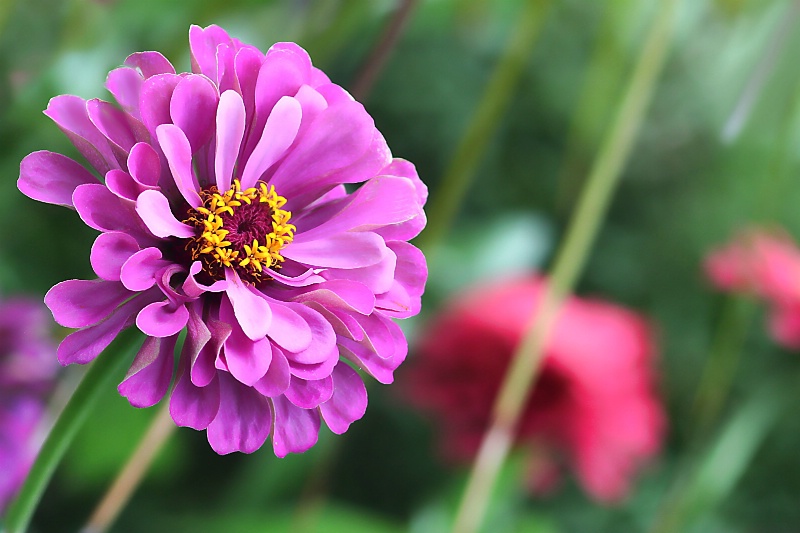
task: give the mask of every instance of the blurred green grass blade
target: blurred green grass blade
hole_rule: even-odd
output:
[[[133,341],[138,337],[135,328],[122,333],[91,365],[48,435],[16,499],[9,508],[3,531],[7,533],[21,533],[26,531],[39,501],[57,466],[77,433],[90,414],[95,403],[105,388],[111,386],[112,378],[117,375],[125,363],[132,361],[134,352],[139,346]]]

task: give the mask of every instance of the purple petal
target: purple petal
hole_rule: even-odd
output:
[[[101,233],[96,239],[92,247],[90,255],[90,260],[93,269],[99,277],[109,281],[120,281],[120,274],[123,264],[134,254],[139,250],[139,246],[134,238],[124,233],[118,232]]]
[[[101,175],[105,175],[108,170],[121,167],[120,161],[118,161],[106,138],[89,119],[86,106],[86,101],[76,96],[68,95],[62,95],[51,99],[45,112],[59,127],[87,160]]]
[[[378,306],[390,312],[397,318],[405,318],[418,314],[421,307],[421,297],[423,293],[428,272],[425,258],[421,251],[412,245],[401,241],[388,242],[388,247],[394,251],[397,257],[397,266],[395,272],[395,285],[389,292],[379,297]]]
[[[254,386],[262,395],[269,397],[274,397],[283,394],[289,386],[291,378],[289,363],[282,351],[276,346],[272,346],[272,359],[269,368],[266,373]]]
[[[250,387],[244,386],[223,372],[219,372],[220,396],[219,409],[216,416],[207,429],[207,436],[212,449],[219,454],[226,454],[236,451],[247,453],[252,453],[261,447],[269,435],[272,428],[272,411],[269,400]]]
[[[139,111],[139,101],[141,88],[144,80],[141,74],[132,68],[122,67],[113,70],[108,74],[105,85],[106,87],[126,113],[137,119],[141,118]]]
[[[299,408],[290,403],[283,395],[272,399],[275,417],[273,436],[273,448],[276,456],[284,457],[289,453],[302,453],[308,450],[317,442],[320,425],[320,418],[316,410]]]
[[[47,203],[72,207],[72,194],[78,186],[92,183],[97,184],[98,180],[82,166],[74,160],[60,154],[46,151],[38,151],[25,156],[20,165],[20,176],[17,184],[20,191],[30,198]]]
[[[117,169],[113,169],[108,172],[105,177],[105,185],[111,192],[120,198],[126,200],[135,201],[138,196],[143,189],[127,172]]]
[[[226,294],[233,307],[235,318],[244,333],[251,339],[256,340],[265,337],[269,331],[272,318],[272,314],[269,303],[263,298],[250,286],[241,281],[237,273],[233,269],[225,268],[227,284]]]
[[[370,232],[360,232],[358,233],[341,233],[333,235],[323,236],[314,240],[303,242],[292,242],[281,251],[283,256],[308,266],[339,268],[357,268],[376,264],[383,258],[386,248],[382,237]]]
[[[174,361],[174,353],[177,336],[162,339],[147,337],[137,355],[125,378],[118,386],[119,393],[128,399],[132,406],[140,408],[151,407],[160,401],[166,393],[172,378]]]
[[[334,391],[331,399],[321,405],[320,410],[323,419],[333,433],[342,434],[346,432],[351,423],[362,418],[366,411],[367,403],[367,392],[364,383],[359,374],[344,362],[340,362],[334,370],[332,375],[334,386]]]
[[[135,68],[140,70],[144,78],[149,78],[161,74],[175,74],[175,69],[172,65],[161,53],[154,51],[147,51],[134,53],[128,56],[125,61],[125,65]]]
[[[150,247],[138,251],[129,257],[123,264],[120,270],[120,280],[125,287],[131,291],[140,292],[146,290],[155,285],[158,273],[171,263],[162,259],[162,254],[160,250],[154,247]]]
[[[85,184],[77,187],[73,195],[73,203],[81,219],[89,226],[100,231],[121,231],[135,236],[144,233],[139,227],[133,209],[133,203],[120,198],[108,190],[106,186],[99,184]]]
[[[325,276],[331,279],[342,279],[351,280],[363,285],[368,288],[371,293],[376,294],[381,294],[386,292],[393,287],[396,268],[396,255],[387,246],[383,259],[376,264],[361,268],[341,270],[339,269],[328,269]]]
[[[328,107],[328,103],[321,94],[309,85],[302,85],[295,96],[295,99],[300,102],[302,109],[302,118],[300,127],[296,138],[298,139],[303,137],[308,129],[319,114]]]
[[[191,52],[192,64],[192,70],[196,73],[201,73],[216,81],[218,80],[217,61],[217,50],[219,45],[225,43],[230,43],[231,39],[225,30],[216,25],[211,25],[205,28],[202,28],[196,25],[191,25],[189,33],[189,40]]]
[[[223,192],[231,187],[233,170],[236,163],[245,129],[245,108],[241,97],[237,92],[229,90],[223,93],[220,99],[216,118],[217,132],[216,143],[215,172],[217,188]]]
[[[268,336],[281,347],[292,352],[299,352],[308,348],[312,341],[312,334],[311,329],[307,323],[301,315],[291,309],[288,304],[274,300],[270,302],[270,308],[272,312],[272,320],[268,332]]]
[[[335,234],[345,231],[366,231],[375,230],[388,225],[399,224],[419,216],[422,212],[421,206],[417,201],[417,193],[411,182],[405,178],[389,177],[378,177],[368,181],[348,198],[347,204],[335,215],[325,222],[312,229],[298,233],[295,237],[294,243],[310,241],[325,235]]]
[[[202,264],[198,261],[194,261],[191,265],[186,279],[183,284],[182,288],[186,296],[190,298],[197,298],[205,292],[221,292],[226,290],[228,285],[227,280],[220,280],[215,282],[210,285],[205,285],[197,281],[195,277],[202,272]]]
[[[286,302],[284,306],[289,307],[301,317],[310,329],[310,335],[311,341],[307,348],[296,352],[285,352],[286,357],[294,362],[308,365],[321,363],[332,357],[338,357],[336,350],[336,341],[335,334],[331,325],[322,315],[306,306],[299,304]]]
[[[120,282],[100,280],[78,280],[74,279],[62,282],[56,285],[48,291],[45,297],[45,303],[50,309],[56,322],[66,327],[78,328],[96,324],[108,316],[123,302],[132,295]]]
[[[241,177],[241,184],[243,189],[253,187],[265,171],[281,158],[294,141],[298,131],[302,115],[300,103],[292,97],[284,96],[276,103],[267,120],[261,138],[248,159]]]
[[[196,208],[203,204],[198,193],[199,185],[192,171],[192,154],[190,144],[183,131],[175,125],[169,124],[162,124],[156,128],[156,136],[168,162],[172,176],[180,192],[190,206]]]
[[[246,385],[251,386],[264,377],[270,365],[272,358],[271,346],[268,340],[264,337],[254,341],[247,337],[237,323],[232,305],[224,298],[220,306],[220,320],[227,323],[231,326],[231,332],[224,345],[225,355],[228,371],[239,381]]]
[[[305,409],[314,409],[330,399],[334,390],[333,378],[329,376],[323,379],[311,381],[301,379],[296,377],[291,379],[290,385],[285,392],[286,398],[293,404],[298,407]]]
[[[146,190],[141,193],[136,200],[136,211],[142,220],[153,235],[163,238],[171,237],[190,238],[195,236],[196,232],[194,228],[177,220],[171,210],[168,199],[160,192],[155,190]]]
[[[107,139],[118,160],[122,157],[125,161],[130,150],[137,141],[136,135],[132,129],[130,121],[134,119],[110,103],[97,99],[92,99],[86,102],[87,115],[92,123]],[[140,134],[145,132],[143,125],[139,124]]]
[[[315,273],[313,269],[309,269],[299,276],[287,276],[269,268],[268,273],[270,277],[284,285],[292,287],[303,287],[326,281],[323,277]]]
[[[142,85],[140,93],[139,107],[142,121],[152,136],[155,136],[156,129],[159,125],[171,123],[170,108],[171,97],[175,88],[182,79],[180,76],[173,74],[158,74],[145,80]]]
[[[334,348],[334,350],[326,360],[320,363],[314,364],[304,364],[298,363],[287,358],[291,374],[301,379],[316,380],[323,379],[331,374],[338,361],[338,348]]]
[[[75,332],[67,336],[58,347],[58,359],[62,366],[75,363],[82,364],[90,362],[100,354],[119,334],[122,330],[133,324],[133,317],[142,307],[152,300],[152,295],[146,294],[133,299],[119,307],[109,318],[96,325]]]
[[[173,123],[185,133],[191,147],[191,153],[195,153],[210,140],[214,132],[214,121],[219,97],[217,91],[208,78],[198,75],[187,75],[175,88],[170,103],[170,114]]]
[[[232,329],[230,325],[215,319],[209,318],[205,318],[205,324],[211,335],[210,341],[206,343],[198,354],[197,358],[192,361],[191,372],[191,379],[193,384],[200,387],[208,385],[216,374],[215,364],[219,357],[223,346],[230,334]]]
[[[168,300],[166,301],[151,303],[140,311],[136,319],[136,324],[139,329],[147,335],[155,337],[168,337],[179,333],[187,323],[189,317],[189,313],[184,305],[176,305]]]
[[[236,76],[246,112],[247,117],[255,117],[255,101],[256,85],[259,71],[264,60],[264,55],[259,51],[251,47],[246,47],[239,50],[236,54],[234,62]]]
[[[296,297],[296,301],[303,302],[314,301],[328,308],[342,309],[348,312],[355,312],[366,315],[370,314],[373,310],[375,305],[375,296],[366,286],[360,283],[346,280],[333,280],[320,284],[317,288]]]
[[[170,414],[177,425],[183,427],[190,427],[196,430],[205,430],[218,413],[220,400],[219,380],[214,379],[205,387],[196,387],[189,378],[188,372],[182,372],[178,377],[170,399]]]
[[[137,183],[145,187],[157,187],[161,173],[161,165],[158,153],[148,143],[136,143],[131,150],[127,161],[129,173]]]
[[[316,187],[331,184],[326,178],[335,171],[346,167],[358,161],[370,146],[375,128],[372,120],[360,104],[356,102],[349,102],[329,107],[321,112],[303,137],[281,163],[270,180],[281,193],[288,198],[310,186]],[[363,180],[362,175],[353,176],[353,182]],[[352,182],[343,177],[341,183]]]

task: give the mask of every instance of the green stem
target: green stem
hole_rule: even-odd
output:
[[[434,245],[445,236],[451,225],[475,175],[478,166],[503,116],[535,42],[551,0],[527,0],[503,54],[494,71],[481,100],[446,170],[427,211],[429,217],[426,229],[417,240],[419,246],[431,254]]]
[[[26,531],[38,503],[57,466],[80,428],[88,417],[94,404],[104,389],[110,386],[112,380],[125,362],[130,363],[132,357],[126,357],[135,336],[134,332],[130,331],[122,334],[93,362],[48,435],[16,499],[9,507],[4,530],[5,533],[21,533]]]
[[[674,14],[678,0],[664,0],[636,65],[613,125],[602,146],[567,232],[564,242],[554,263],[550,282],[526,335],[515,353],[496,401],[492,424],[486,433],[469,478],[455,521],[453,532],[466,533],[477,531],[481,524],[495,480],[512,444],[515,429],[525,403],[535,382],[548,336],[564,298],[571,292],[584,265],[601,224],[643,118],[665,60],[672,29]]]

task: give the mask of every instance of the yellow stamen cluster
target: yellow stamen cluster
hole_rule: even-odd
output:
[[[286,203],[286,199],[275,192],[275,188],[260,182],[258,186],[242,190],[239,180],[234,180],[233,187],[221,194],[215,186],[200,192],[204,205],[192,210],[189,218],[185,222],[198,228],[199,235],[191,240],[187,247],[193,260],[201,260],[211,277],[220,277],[222,267],[238,267],[240,274],[245,274],[244,279],[256,280],[260,279],[264,269],[279,266],[285,259],[280,253],[281,249],[293,240],[293,235],[296,227],[289,223],[291,212],[280,209]],[[244,205],[256,207],[252,204],[267,204],[263,207],[271,212],[271,231],[260,238],[254,238],[251,243],[243,244],[236,249],[229,238],[229,230],[225,229],[226,223],[232,220],[236,211]]]

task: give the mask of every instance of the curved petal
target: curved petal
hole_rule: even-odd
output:
[[[118,385],[119,394],[127,398],[131,405],[138,408],[151,407],[160,401],[166,393],[172,378],[174,361],[174,353],[177,335],[163,339],[147,337],[137,355],[124,380]]]
[[[98,180],[80,164],[73,160],[60,154],[47,151],[38,151],[25,156],[20,165],[20,175],[17,184],[20,192],[33,199],[47,203],[73,207],[72,196],[77,187],[84,184],[99,184]]]
[[[236,320],[244,333],[251,339],[256,340],[265,337],[269,330],[272,318],[272,313],[269,303],[255,292],[250,286],[241,281],[237,273],[232,268],[226,268],[226,279],[228,283],[226,294],[232,305]]]
[[[218,93],[216,88],[207,77],[200,75],[188,75],[179,82],[172,95],[170,102],[170,114],[173,123],[185,133],[191,147],[191,153],[195,153],[212,138],[214,131],[214,120],[219,99]]]
[[[304,320],[310,330],[310,342],[307,347],[300,351],[294,352],[285,352],[286,357],[294,362],[309,365],[319,364],[332,358],[338,358],[336,347],[336,337],[331,325],[321,314],[306,306],[289,302],[282,304],[291,309]]]
[[[333,379],[329,376],[323,379],[310,381],[297,378],[292,378],[289,386],[285,392],[285,397],[293,404],[298,407],[305,409],[312,409],[317,408],[321,404],[331,399],[334,389]]]
[[[185,371],[179,375],[170,398],[170,413],[176,425],[183,427],[190,427],[196,430],[205,430],[216,416],[219,410],[220,398],[220,392],[218,379],[212,379],[209,384],[203,387],[198,387],[194,385],[189,377],[189,373]]]
[[[238,158],[239,152],[245,129],[245,108],[241,96],[233,90],[228,90],[221,95],[216,117],[216,144],[215,167],[216,184],[219,191],[223,192],[229,189],[232,182],[233,170]]]
[[[245,453],[252,453],[261,447],[269,435],[272,428],[272,411],[269,400],[250,387],[245,386],[237,382],[224,372],[218,373],[220,389],[219,409],[216,416],[207,429],[207,436],[212,449],[219,454],[226,454],[238,451]]]
[[[79,280],[75,279],[62,282],[54,286],[47,292],[44,301],[53,314],[54,319],[63,326],[77,328],[85,327],[99,322],[110,315],[118,306],[132,295],[120,282],[100,280]]]
[[[380,262],[385,253],[386,247],[382,238],[376,234],[369,232],[360,232],[358,233],[340,233],[305,242],[292,242],[281,251],[283,256],[303,264],[311,266],[339,268],[358,268],[373,265]]]
[[[108,75],[105,85],[114,98],[120,105],[124,111],[137,119],[141,119],[139,111],[139,101],[142,84],[144,80],[141,74],[133,68],[123,67],[112,70]]]
[[[136,236],[145,234],[138,224],[132,208],[133,203],[122,199],[111,192],[105,185],[97,184],[85,184],[77,187],[73,195],[73,203],[80,217],[88,226],[101,231],[121,231]]]
[[[134,254],[139,250],[139,246],[134,238],[125,233],[119,232],[109,232],[100,234],[95,240],[90,253],[90,261],[93,269],[99,277],[109,281],[119,281],[123,264]]]
[[[202,202],[198,193],[199,185],[192,169],[192,156],[191,147],[185,134],[180,128],[172,124],[160,124],[156,129],[156,134],[161,148],[165,155],[174,181],[179,191],[189,205],[194,208],[201,206]]]
[[[132,147],[127,161],[128,171],[136,182],[145,187],[157,187],[161,174],[161,163],[158,154],[149,143],[137,143]]]
[[[242,173],[241,183],[243,190],[254,186],[262,174],[281,158],[294,141],[300,125],[302,114],[301,106],[297,100],[288,96],[284,96],[276,103],[267,120],[260,140],[249,157]]]
[[[250,339],[240,328],[234,315],[234,310],[227,299],[223,299],[220,306],[220,320],[227,323],[231,326],[231,332],[224,345],[225,355],[228,370],[234,378],[248,386],[252,386],[258,381],[265,376],[272,360],[272,352],[270,342],[264,337],[254,340]]]
[[[189,313],[184,305],[176,305],[169,301],[163,301],[149,304],[140,311],[136,319],[136,325],[144,334],[156,337],[167,337],[178,334],[185,327],[189,317]]]
[[[125,287],[129,290],[138,292],[146,290],[156,284],[158,272],[171,263],[162,259],[162,254],[160,250],[153,247],[140,250],[133,254],[125,261],[120,270],[120,280]]]
[[[333,433],[344,434],[353,422],[362,418],[366,411],[367,403],[367,391],[364,383],[359,374],[344,362],[340,362],[334,370],[332,375],[334,386],[333,396],[319,407],[323,419]]]
[[[128,56],[125,61],[125,65],[136,68],[141,72],[144,78],[149,78],[161,74],[175,74],[175,69],[169,61],[160,53],[156,51],[147,51],[134,53]]]
[[[269,397],[275,397],[284,393],[290,384],[291,376],[290,369],[288,361],[282,351],[277,346],[272,346],[272,360],[266,373],[254,386],[262,395]]]
[[[308,324],[301,315],[294,311],[287,305],[282,302],[273,300],[269,302],[272,313],[272,320],[267,335],[275,342],[283,348],[292,352],[299,352],[308,348],[312,341],[312,334],[311,329]]]
[[[272,399],[275,415],[273,438],[273,448],[277,457],[284,457],[289,453],[301,453],[306,451],[317,442],[320,425],[320,419],[317,411],[310,409],[302,409],[293,405],[283,395]]]
[[[162,238],[171,237],[190,238],[195,236],[196,232],[195,228],[181,222],[176,219],[171,210],[168,199],[160,192],[155,190],[145,190],[140,194],[136,200],[136,211],[142,220],[153,235]]]

